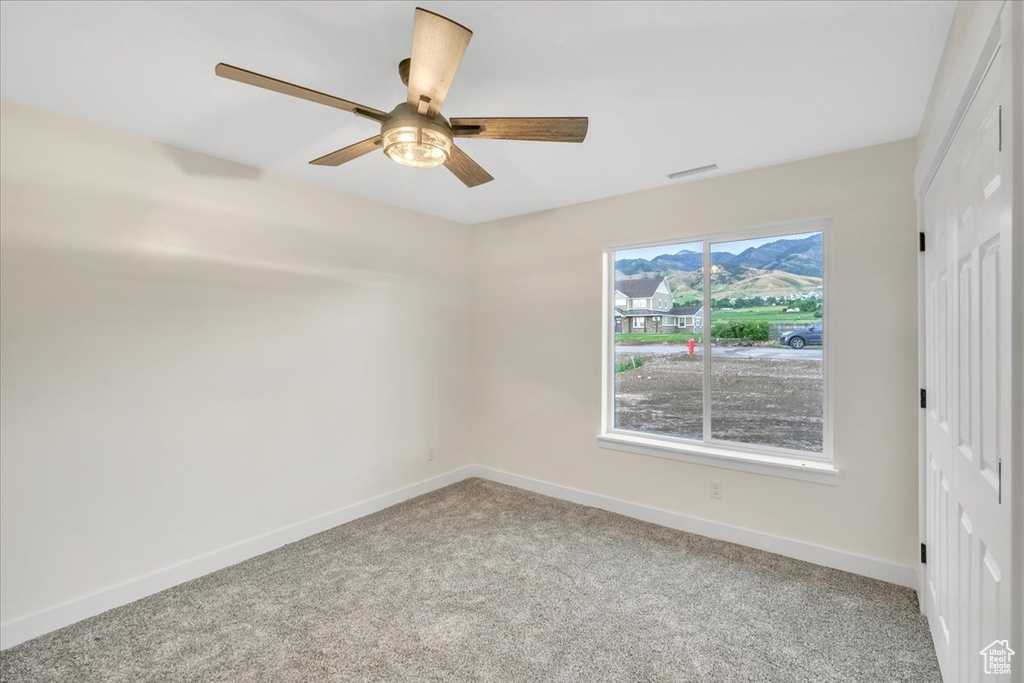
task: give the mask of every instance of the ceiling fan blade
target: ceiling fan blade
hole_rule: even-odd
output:
[[[416,7],[411,58],[409,69],[407,103],[422,114],[439,113],[472,35],[472,31],[442,16]]]
[[[338,166],[380,148],[382,136],[378,135],[335,151],[308,162],[313,165],[326,166]]]
[[[493,177],[468,156],[465,152],[456,146],[452,145],[449,160],[445,163],[446,167],[468,187],[474,187],[492,181]]]
[[[387,118],[387,114],[374,108],[365,106],[320,92],[226,64],[220,62],[215,69],[216,75],[225,78],[324,105],[350,112],[381,123]]]
[[[589,122],[587,117],[502,117],[500,118],[454,118],[450,120],[455,136],[494,139],[583,143],[587,133]]]

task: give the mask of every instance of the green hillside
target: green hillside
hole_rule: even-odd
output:
[[[784,296],[818,291],[822,290],[822,278],[813,276],[797,275],[780,271],[763,271],[738,281],[719,283],[712,282],[711,293],[712,298],[725,298],[763,296]]]
[[[711,294],[713,298],[732,298],[762,296],[782,297],[818,291],[822,289],[822,278],[777,271],[764,271],[753,268],[728,268],[724,266],[712,266]],[[703,285],[701,271],[696,271],[668,274],[668,281],[677,302],[700,299]]]

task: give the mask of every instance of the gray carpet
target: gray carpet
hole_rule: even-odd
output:
[[[673,530],[473,478],[55,632],[0,653],[0,678],[3,682],[92,681],[242,681],[284,683],[308,681],[938,681],[939,673],[929,635],[912,590]]]

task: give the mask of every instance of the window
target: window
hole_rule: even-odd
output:
[[[615,264],[629,259],[630,275],[649,267],[652,274],[668,276],[672,304],[657,301],[666,311],[676,304],[696,310],[694,315],[663,317],[664,325],[689,328],[672,332],[682,336],[648,353],[632,348],[617,354],[614,330],[608,329],[602,445],[666,456],[770,473],[820,481],[833,481],[828,424],[827,343],[828,221],[818,221],[715,237],[650,246],[625,247],[607,251],[608,294],[625,275],[616,271]],[[643,372],[638,372],[634,360],[643,359]],[[633,328],[644,326],[642,319],[634,318]],[[634,363],[621,362],[627,353]]]
[[[645,328],[645,320],[643,316],[637,316],[632,318],[632,328]]]
[[[630,303],[630,308],[635,309],[645,309],[650,308],[650,299],[632,299]]]

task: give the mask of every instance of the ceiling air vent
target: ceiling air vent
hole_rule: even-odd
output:
[[[717,163],[704,166],[696,167],[690,169],[672,173],[667,176],[670,179],[675,179],[698,174],[718,169]]]

